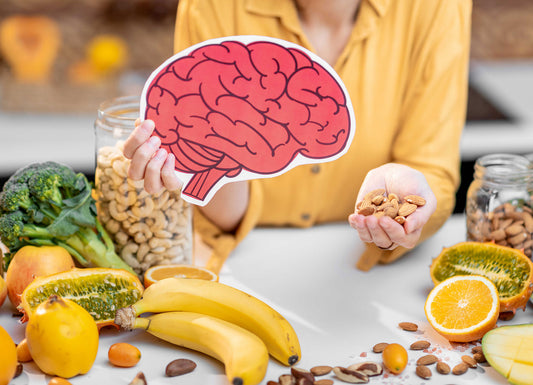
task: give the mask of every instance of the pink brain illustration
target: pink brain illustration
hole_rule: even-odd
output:
[[[248,179],[279,174],[289,169],[296,160],[302,165],[302,157],[311,162],[325,161],[346,150],[353,135],[351,105],[340,82],[326,69],[302,50],[267,40],[253,41],[247,44],[237,40],[224,40],[218,43],[200,46],[184,56],[177,56],[158,69],[147,84],[144,95],[146,105],[144,118],[154,120],[156,128],[154,134],[161,138],[162,147],[176,156],[175,169],[179,172],[192,175],[182,190],[183,195],[202,201],[222,178],[235,178],[245,171]]]

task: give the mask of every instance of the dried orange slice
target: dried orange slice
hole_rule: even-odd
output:
[[[438,257],[433,260],[430,270],[430,275],[435,285],[450,277],[460,275],[481,275],[491,280],[497,287],[500,299],[500,311],[514,311],[519,308],[524,309],[533,291],[533,263],[522,251],[512,248],[491,243],[471,242],[462,242],[442,250]]]
[[[482,338],[485,333],[494,328],[498,319],[500,309],[498,292],[495,285],[488,279],[482,276],[469,275],[467,276],[456,276],[447,279],[435,286],[428,296],[425,305],[425,311],[427,319],[434,329],[450,341],[457,342],[470,342]]]
[[[181,278],[190,278],[201,279],[211,281],[218,281],[218,275],[211,271],[205,268],[191,265],[170,264],[168,265],[156,265],[149,268],[144,275],[144,285],[146,288],[152,284],[163,279],[172,277]]]
[[[143,286],[137,276],[125,270],[108,268],[75,268],[67,271],[37,278],[22,292],[20,309],[24,314],[22,321],[28,320],[36,310],[39,304],[47,300],[52,294],[72,300],[89,312],[99,328],[108,325],[113,325],[116,310],[131,305],[140,299],[144,290]]]

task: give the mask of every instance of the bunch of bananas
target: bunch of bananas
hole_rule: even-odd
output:
[[[115,323],[126,329],[144,329],[157,337],[177,345],[196,350],[216,358],[224,364],[229,382],[234,385],[254,385],[260,383],[264,377],[268,366],[269,354],[283,364],[289,366],[299,361],[301,354],[298,338],[290,323],[278,312],[260,300],[244,292],[222,283],[197,279],[167,278],[150,285],[145,291],[141,300],[129,307],[120,309],[116,312]],[[139,317],[144,313],[155,313],[146,317]]]

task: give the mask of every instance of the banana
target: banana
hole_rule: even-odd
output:
[[[266,346],[256,335],[238,326],[220,319],[203,314],[188,312],[166,312],[144,317],[137,317],[132,325],[128,325],[133,329],[144,329],[151,334],[161,339],[179,346],[195,350],[208,355],[222,362],[225,366],[225,373],[231,385],[255,385],[260,383],[265,376],[269,360],[269,356]]]
[[[290,324],[282,315],[262,301],[244,292],[230,286],[218,282],[194,279],[166,278],[151,285],[145,290],[141,299],[130,307],[117,310],[115,323],[120,324],[121,320],[134,318],[145,312],[156,313],[175,311],[186,311],[204,314],[219,318],[244,328],[257,335],[265,344],[270,354],[284,365],[290,366],[298,362],[301,357],[300,345],[296,333]]]

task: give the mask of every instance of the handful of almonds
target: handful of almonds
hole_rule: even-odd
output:
[[[386,216],[390,217],[400,224],[404,224],[407,216],[408,216],[415,212],[418,207],[424,206],[427,203],[423,197],[413,194],[404,196],[402,199],[396,193],[389,193],[387,196],[385,189],[376,189],[366,194],[362,200],[356,204],[357,213],[366,216],[373,215],[377,217]]]

